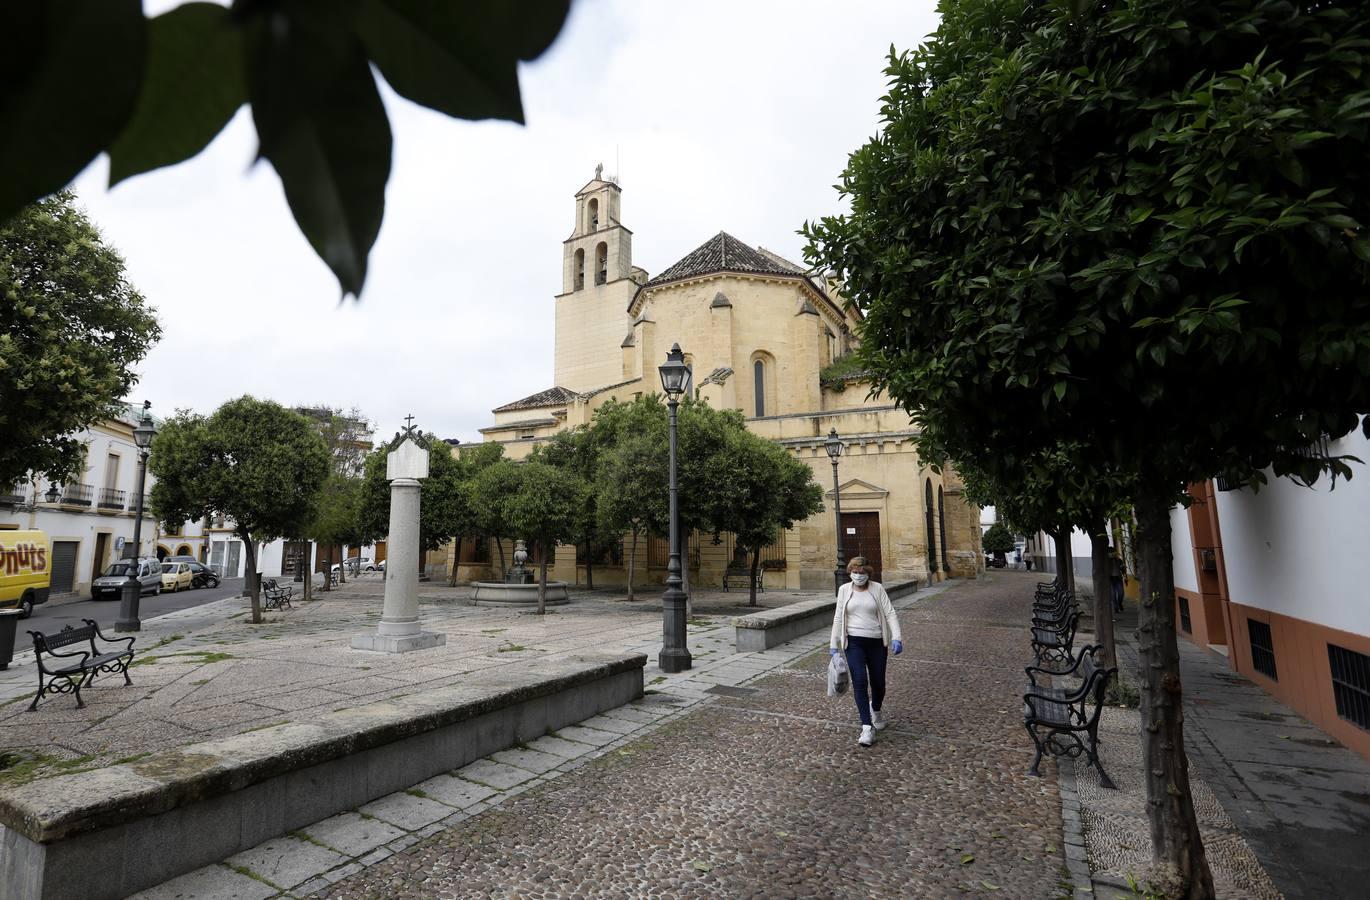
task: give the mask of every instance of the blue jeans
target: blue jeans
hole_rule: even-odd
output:
[[[1110,583],[1112,598],[1112,604],[1115,611],[1122,611],[1124,598],[1124,583],[1122,578],[1116,577],[1110,577]]]
[[[887,649],[880,638],[849,636],[846,657],[850,672],[853,694],[862,725],[871,725],[871,709],[881,710],[886,688]]]

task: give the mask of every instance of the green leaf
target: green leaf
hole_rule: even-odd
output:
[[[694,869],[701,872],[707,872],[711,871],[713,867],[711,864],[698,860],[694,860],[692,863]]]
[[[1054,384],[1053,389],[1056,399],[1059,401],[1063,399],[1067,391],[1067,381],[1061,380]]]
[[[974,855],[970,853],[963,853],[960,858],[960,865],[967,865],[973,863],[975,859]]]
[[[110,149],[110,185],[149,170],[181,162],[199,153],[224,127],[247,98],[242,67],[243,44],[241,31],[233,24],[228,9],[211,3],[190,2],[152,20],[149,26],[147,62],[143,88],[131,120]]]
[[[139,0],[46,0],[40,3],[12,2],[0,4],[0,168],[0,224],[10,219],[22,206],[64,187],[99,153],[109,146],[131,116],[142,79],[147,25]]]
[[[1355,230],[1360,227],[1360,223],[1355,219],[1349,216],[1342,214],[1333,214],[1323,218],[1323,223],[1331,227]]]
[[[248,46],[248,87],[262,156],[270,161],[279,175],[294,218],[312,246],[337,277],[345,294],[359,295],[365,281],[368,255],[381,225],[392,150],[390,126],[362,46],[344,30],[346,23],[328,15],[328,8],[290,6],[252,25]],[[298,18],[282,25],[277,21],[290,10]]]
[[[1370,263],[1370,238],[1362,237],[1351,242],[1351,247],[1354,254],[1363,261]]]
[[[407,99],[455,117],[470,119],[496,118],[524,122],[517,75],[517,60],[536,57],[560,31],[570,6],[565,0],[542,0],[513,4],[500,0],[460,3],[434,3],[429,0],[363,0],[358,8],[357,31],[369,54],[392,87]]]

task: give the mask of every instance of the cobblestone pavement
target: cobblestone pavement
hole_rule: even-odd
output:
[[[716,676],[726,695],[678,715],[579,768],[477,813],[318,892],[328,898],[511,896],[706,897],[760,896],[919,897],[963,896],[1058,897],[1066,893],[1060,806],[1050,764],[1041,779],[1024,775],[1030,757],[1018,707],[1026,645],[1022,623],[1031,602],[1032,575],[997,573],[922,600],[901,614],[907,650],[890,664],[889,725],[871,749],[858,748],[856,712],[849,696],[825,697],[826,651],[808,652],[782,671],[743,679]],[[819,633],[806,646],[825,645]]]

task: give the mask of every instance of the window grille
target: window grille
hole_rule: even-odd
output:
[[[1349,721],[1363,729],[1370,730],[1370,656],[1329,643],[1328,648],[1334,697],[1338,716]]]
[[[1192,624],[1190,608],[1188,598],[1179,595],[1178,601],[1181,629],[1188,634],[1192,634]]]
[[[1259,622],[1253,619],[1247,619],[1252,658],[1253,668],[1273,680],[1278,680],[1276,661],[1273,646],[1273,638],[1271,628],[1267,623]]]

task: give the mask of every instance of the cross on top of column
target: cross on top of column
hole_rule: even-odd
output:
[[[413,425],[414,418],[411,413],[405,417],[405,424],[404,431],[406,435],[412,435],[416,426]]]

